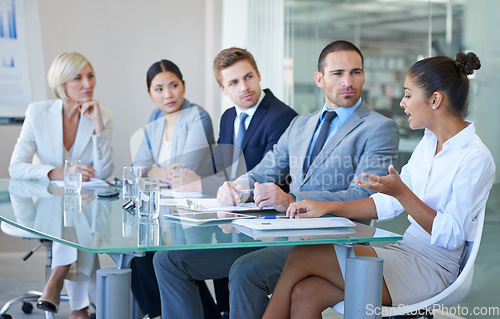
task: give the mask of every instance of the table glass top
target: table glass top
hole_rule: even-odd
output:
[[[179,212],[175,206],[161,206],[160,218],[152,220],[140,220],[135,213],[124,210],[122,197],[98,198],[96,194],[104,189],[83,189],[80,196],[69,196],[64,194],[64,189],[53,186],[49,181],[0,179],[0,219],[5,222],[28,232],[90,252],[101,253],[119,253],[164,250],[231,248],[318,244],[378,242],[396,241],[402,239],[401,235],[357,223],[353,228],[334,228],[297,231],[266,231],[262,233],[239,227],[237,231],[230,222],[221,223],[191,224],[170,219],[165,216]],[[259,215],[263,212],[249,213]]]

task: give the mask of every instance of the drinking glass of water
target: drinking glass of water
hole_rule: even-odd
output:
[[[159,246],[159,223],[158,219],[141,219],[138,223],[138,246],[142,247],[153,246]]]
[[[137,207],[138,197],[138,179],[141,177],[142,173],[141,167],[133,166],[127,166],[123,168],[123,178],[122,187],[123,199],[123,203],[128,203],[131,199],[134,203]]]
[[[81,193],[76,192],[72,193],[65,193],[64,198],[64,227],[73,227],[80,224],[80,216],[82,212],[82,198]]]
[[[82,179],[81,160],[65,160],[64,173],[64,177],[65,193],[80,193],[82,186]]]
[[[160,195],[159,178],[140,178],[138,182],[138,207],[137,211],[139,218],[148,219],[153,219],[159,217],[159,212],[160,208],[159,203]]]

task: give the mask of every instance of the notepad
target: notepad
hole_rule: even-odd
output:
[[[343,217],[324,217],[320,218],[310,218],[288,219],[262,219],[240,220],[233,221],[233,224],[242,226],[257,230],[274,230],[297,229],[312,229],[327,228],[350,227],[354,227],[356,224],[348,219]]]

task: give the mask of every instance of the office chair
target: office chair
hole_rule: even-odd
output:
[[[23,259],[25,261],[37,250],[42,246],[46,247],[47,255],[47,262],[45,267],[46,271],[46,279],[48,279],[50,275],[52,259],[52,241],[43,238],[18,228],[2,221],[0,225],[1,230],[6,234],[15,237],[20,237],[26,239],[37,239],[40,243],[24,256]],[[42,291],[30,290],[21,296],[7,301],[0,310],[0,318],[5,319],[10,319],[12,318],[7,312],[11,306],[18,303],[22,303],[22,311],[26,314],[32,313],[34,307],[32,303],[36,303],[42,294]],[[45,312],[45,316],[47,319],[54,318],[54,314],[50,312]],[[69,301],[68,296],[64,294],[61,294],[61,301]]]
[[[381,312],[387,319],[406,318],[425,318],[430,319],[435,318],[431,311],[440,307],[449,307],[457,304],[467,296],[471,288],[474,270],[474,265],[478,252],[483,231],[486,207],[483,207],[476,218],[477,228],[474,240],[466,242],[464,256],[460,266],[460,272],[457,278],[451,285],[435,296],[423,301],[403,307],[389,307],[383,306]],[[344,303],[343,301],[332,307],[336,312],[344,313]]]

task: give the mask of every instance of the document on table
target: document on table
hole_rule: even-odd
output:
[[[192,224],[213,223],[219,223],[228,222],[232,221],[236,219],[247,218],[255,218],[255,216],[238,213],[232,212],[199,212],[185,211],[180,209],[177,214],[169,214],[165,215],[165,218],[180,220]]]
[[[338,236],[343,235],[348,235],[356,232],[352,227],[321,228],[309,229],[287,229],[269,230],[271,229],[263,230],[258,230],[239,225],[235,220],[232,223],[235,229],[240,232],[254,239],[259,240],[263,240],[275,238],[280,237],[290,237],[289,240],[298,239],[308,239],[312,237]]]
[[[160,198],[160,205],[173,205],[183,207],[183,208],[195,211],[212,212],[217,212],[224,211],[233,212],[256,211],[260,211],[261,209],[254,203],[241,203],[236,206],[232,206],[220,205],[215,198],[205,198],[201,199],[189,198]],[[270,210],[274,209],[270,206],[266,206],[262,210]]]
[[[160,195],[165,197],[182,198],[180,199],[189,198],[198,198],[203,197],[205,196],[201,193],[195,192],[178,192],[171,190],[173,189],[165,188],[161,188],[160,193]]]
[[[252,229],[265,231],[268,230],[282,230],[305,229],[333,228],[344,227],[354,227],[355,223],[344,217],[324,217],[320,218],[308,218],[290,219],[286,218],[274,219],[261,219],[239,220],[233,221],[233,225],[240,225]]]
[[[89,181],[82,182],[82,188],[92,188],[109,187],[109,186],[104,180],[97,178],[91,178],[91,180]],[[64,187],[64,180],[54,180],[50,182],[59,187]]]

